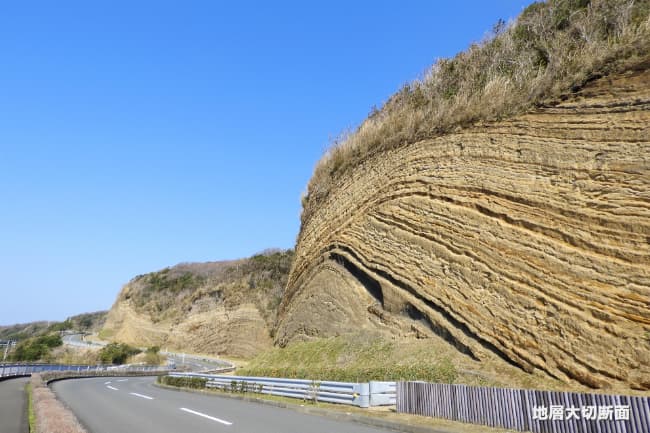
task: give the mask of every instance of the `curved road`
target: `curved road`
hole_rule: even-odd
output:
[[[334,432],[357,433],[384,433],[388,431],[359,424],[339,421],[286,409],[224,397],[183,392],[159,388],[153,385],[155,378],[149,377],[125,378],[100,378],[65,380],[51,385],[57,396],[67,404],[91,433],[117,433],[121,432],[162,433],[190,432],[195,433],[222,432],[241,433],[245,432],[284,433],[330,433]]]

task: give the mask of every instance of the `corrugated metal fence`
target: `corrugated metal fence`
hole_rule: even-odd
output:
[[[650,398],[627,396],[496,388],[417,382],[397,382],[397,412],[422,415],[510,429],[520,431],[530,431],[536,433],[650,433]]]

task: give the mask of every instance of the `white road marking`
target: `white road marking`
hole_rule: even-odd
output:
[[[142,398],[150,400],[151,400],[155,399],[152,397],[137,393],[131,392],[129,394]]]
[[[180,410],[199,416],[227,425],[232,425],[232,423],[228,421],[227,421],[214,417],[186,408],[180,408]]]
[[[117,380],[117,382],[125,382],[129,380],[130,379],[120,379],[122,380]]]
[[[119,390],[119,389],[112,386],[108,385],[107,388],[112,390],[116,390],[115,391]]]
[[[107,385],[111,383],[111,382],[112,381],[108,381],[103,384]]]

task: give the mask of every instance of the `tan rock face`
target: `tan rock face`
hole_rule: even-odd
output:
[[[276,252],[236,261],[180,265],[157,272],[136,277],[123,288],[109,313],[102,332],[105,338],[138,346],[159,346],[165,349],[205,354],[226,355],[234,357],[249,357],[272,347],[271,329],[276,319],[276,312],[285,285],[293,252]]]
[[[295,339],[335,335],[351,328],[398,329],[407,319],[426,326],[423,332],[439,334],[460,350],[479,360],[495,355],[528,371],[539,370],[553,377],[594,387],[650,389],[650,63],[633,71],[596,80],[564,100],[510,120],[481,126],[371,157],[341,176],[330,194],[303,223],[285,296],[281,305],[276,340],[281,345]]]

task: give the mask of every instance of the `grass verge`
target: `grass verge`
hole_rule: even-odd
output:
[[[247,364],[236,371],[236,375],[296,378],[319,381],[328,380],[350,382],[417,380],[432,382],[463,384],[467,385],[573,391],[587,391],[585,387],[578,384],[569,384],[549,378],[539,371],[531,374],[504,362],[500,358],[487,356],[479,361],[461,353],[440,337],[424,339],[388,339],[384,336],[368,333],[354,333],[328,338],[323,338],[302,342],[293,342],[283,348],[276,347],[261,353],[249,360]]]
[[[28,417],[29,433],[36,433],[36,421],[33,404],[33,398],[31,382],[26,385],[26,389],[28,404]]]
[[[296,378],[315,380],[328,380],[350,382],[366,382],[372,380],[423,380],[435,382],[455,383],[459,372],[446,354],[434,353],[419,354],[412,351],[410,354],[404,352],[405,346],[398,342],[361,335],[349,335],[304,342],[295,342],[284,348],[274,348],[259,355],[249,362],[247,366],[238,370],[237,374],[256,376]]]

